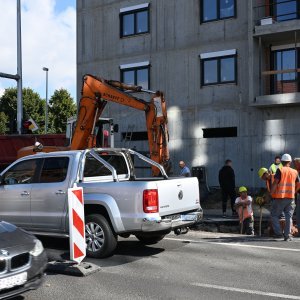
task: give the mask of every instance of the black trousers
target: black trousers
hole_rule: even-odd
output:
[[[235,189],[223,189],[222,187],[222,205],[223,213],[227,212],[226,211],[227,205],[228,196],[229,197],[231,202],[231,207],[233,213],[235,211],[234,206],[236,198],[236,196]]]
[[[254,234],[254,219],[251,217],[244,219],[243,222],[243,232],[241,233],[245,234],[250,235]]]

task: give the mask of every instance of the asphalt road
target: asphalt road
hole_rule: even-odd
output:
[[[189,232],[188,234],[178,237],[172,234],[168,235],[164,240],[153,246],[142,246],[134,237],[120,240],[115,256],[102,260],[90,259],[85,260],[101,266],[100,271],[87,277],[77,277],[54,274],[48,274],[42,287],[35,291],[31,291],[17,298],[30,300],[51,299],[156,299],[294,299],[300,299],[300,286],[299,282],[300,266],[300,237],[291,242],[285,242],[268,238],[248,237],[243,237],[236,235],[196,232]],[[48,253],[51,258],[57,258],[67,250],[67,245],[58,240],[53,250],[52,242],[45,241]]]

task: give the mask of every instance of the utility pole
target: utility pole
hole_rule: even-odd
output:
[[[18,77],[17,84],[17,130],[20,135],[22,132],[23,106],[22,91],[22,55],[21,34],[21,9],[20,0],[17,0],[17,74],[19,78]]]
[[[21,9],[20,0],[17,0],[17,73],[16,75],[4,73],[0,72],[0,77],[4,78],[13,79],[17,81],[17,130],[20,135],[22,132],[22,127],[23,109],[22,88],[22,57],[21,36]]]

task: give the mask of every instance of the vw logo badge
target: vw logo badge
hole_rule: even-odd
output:
[[[6,250],[1,249],[0,251],[0,255],[4,256],[8,256],[9,254],[10,253]]]
[[[181,189],[180,192],[178,194],[178,199],[181,200],[183,199],[183,192]]]

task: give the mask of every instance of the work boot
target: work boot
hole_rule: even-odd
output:
[[[284,241],[289,242],[293,241],[293,240],[292,236],[288,235],[290,236],[284,237]]]

